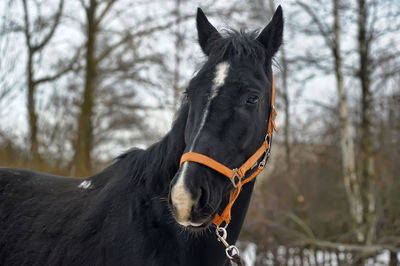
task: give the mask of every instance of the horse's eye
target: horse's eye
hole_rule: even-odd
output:
[[[250,95],[247,100],[247,104],[256,104],[258,102],[259,98],[257,95]]]

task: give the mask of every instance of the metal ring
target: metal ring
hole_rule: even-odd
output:
[[[216,230],[217,236],[221,238],[226,239],[227,235],[227,232],[225,228],[223,227],[217,227]],[[222,235],[220,233],[221,231]]]
[[[227,257],[232,260],[233,259],[234,251],[239,257],[239,252],[238,248],[234,245],[230,245],[232,246],[227,247],[225,250]],[[232,251],[230,255],[229,252],[231,251]]]

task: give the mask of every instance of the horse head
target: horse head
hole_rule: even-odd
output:
[[[272,58],[278,50],[282,42],[283,22],[282,11],[279,6],[270,22],[259,34],[255,32],[241,32],[231,31],[221,34],[208,20],[204,13],[199,8],[197,14],[197,27],[199,44],[207,59],[205,63],[190,82],[185,94],[189,109],[184,136],[185,146],[184,154],[189,153],[195,153],[204,155],[220,163],[230,169],[234,169],[240,166],[255,153],[265,140],[271,111],[272,89],[273,78],[272,73]],[[222,203],[226,200],[233,189],[232,182],[222,174],[203,164],[191,161],[185,161],[181,166],[171,181],[169,195],[169,206],[177,222],[183,226],[195,229],[204,228],[210,225],[215,215],[224,207]]]

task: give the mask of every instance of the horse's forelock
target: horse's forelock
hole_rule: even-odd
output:
[[[209,60],[222,61],[228,60],[231,58],[245,58],[264,62],[266,57],[266,52],[262,44],[257,41],[256,38],[258,34],[257,31],[252,31],[248,32],[244,31],[226,30],[223,33],[223,38],[218,39],[210,44],[210,51]]]

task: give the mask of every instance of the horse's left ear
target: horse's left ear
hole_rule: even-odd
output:
[[[216,29],[208,20],[201,8],[198,8],[197,11],[196,21],[198,34],[198,40],[201,48],[205,55],[209,55],[210,51],[209,47],[212,42],[222,37],[221,36],[220,34]]]
[[[282,43],[283,27],[284,22],[283,19],[282,9],[280,5],[279,5],[274,14],[273,17],[267,26],[265,27],[257,38],[258,41],[262,43],[266,50],[268,55],[272,56],[277,52],[279,48]]]

